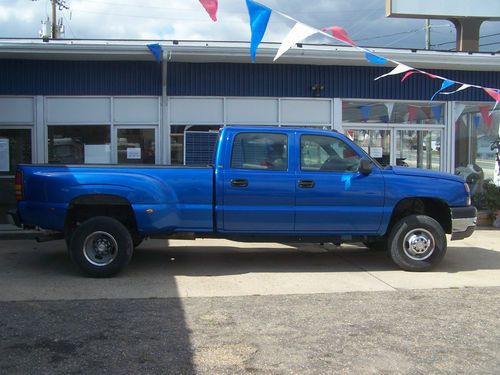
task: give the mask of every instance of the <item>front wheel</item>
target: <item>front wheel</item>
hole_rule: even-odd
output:
[[[400,220],[393,228],[389,240],[389,249],[393,261],[403,269],[409,271],[426,271],[432,268],[441,262],[446,252],[447,246],[446,236],[442,227],[436,220],[428,216],[422,215],[411,215]]]
[[[108,217],[94,217],[84,222],[76,228],[72,235],[69,249],[71,257],[75,264],[86,274],[93,277],[108,277],[113,276],[120,272],[129,262],[132,256],[133,250],[133,243],[132,238],[128,230],[122,223],[115,219]]]

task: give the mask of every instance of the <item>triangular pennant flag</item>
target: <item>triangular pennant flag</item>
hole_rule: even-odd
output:
[[[267,27],[272,11],[271,9],[259,4],[258,4],[251,0],[246,0],[248,10],[250,19],[251,35],[251,42],[250,51],[252,62],[254,64],[257,49],[262,40],[267,28]]]
[[[440,89],[434,93],[430,100],[432,101],[435,97],[438,94],[442,91],[451,86],[455,84],[455,81],[448,80],[444,80]]]
[[[487,128],[491,128],[492,122],[492,116],[489,115],[490,106],[482,106],[480,107],[479,107],[481,115],[485,124],[489,127]]]
[[[404,73],[410,70],[412,70],[414,69],[410,67],[403,64],[400,64],[397,66],[391,71],[374,79],[377,80],[387,76],[394,75]]]
[[[199,0],[199,1],[203,6],[211,18],[214,22],[217,21],[218,0]]]
[[[331,31],[332,35],[334,38],[346,43],[354,46],[356,45],[354,41],[349,37],[346,31],[342,27],[338,26],[332,26],[324,28],[323,27],[322,31]]]
[[[472,86],[468,84],[462,84],[458,89],[450,92],[441,92],[440,94],[444,95],[448,95],[453,94],[466,89]]]
[[[442,112],[442,105],[432,106],[432,111],[434,115],[434,117],[438,124],[439,122],[440,124]]]
[[[147,46],[155,58],[158,64],[160,64],[162,60],[163,51],[161,46],[157,43],[153,43],[155,44],[148,44]]]
[[[426,120],[430,120],[432,116],[432,108],[427,106],[423,106],[420,108],[425,115],[426,116]]]
[[[391,118],[395,103],[393,102],[387,102],[386,104],[385,102],[386,109],[387,107],[388,116],[388,120],[390,120],[390,118]]]
[[[457,123],[459,118],[462,114],[465,108],[465,104],[459,103],[455,103],[453,109],[453,123]]]
[[[408,120],[409,122],[414,121],[417,119],[417,107],[409,105],[408,106]]]
[[[294,26],[290,31],[283,41],[276,55],[273,60],[274,62],[280,57],[293,46],[297,43],[310,36],[318,32],[318,30],[313,28],[309,26],[298,22]]]
[[[476,129],[479,127],[480,121],[481,120],[480,116],[474,115],[473,118],[474,125]]]
[[[379,56],[369,52],[365,52],[365,56],[367,60],[368,61],[375,64],[383,65],[387,63],[388,61],[386,58]]]
[[[401,78],[401,82],[404,82],[407,78],[416,73],[418,72],[414,70],[412,70],[407,72],[406,72],[402,79]]]
[[[362,115],[362,119],[365,123],[369,118],[371,113],[372,107],[369,105],[363,105],[365,106],[361,106],[360,109]]]
[[[489,88],[483,88],[485,92],[493,98],[496,102],[500,102],[500,90],[497,91],[493,89]]]

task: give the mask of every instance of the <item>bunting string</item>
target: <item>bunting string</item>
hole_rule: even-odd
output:
[[[470,88],[474,88],[482,90],[496,102],[495,107],[500,101],[500,90],[497,88],[492,88],[456,81],[427,72],[410,66],[389,58],[377,54],[372,50],[359,46],[351,39],[346,31],[341,26],[332,26],[326,27],[320,30],[301,22],[286,14],[276,10],[267,7],[254,0],[246,0],[248,10],[250,19],[251,37],[250,53],[252,62],[254,64],[257,50],[265,34],[270,17],[272,13],[276,13],[285,18],[295,23],[281,44],[273,60],[276,61],[292,47],[303,40],[315,34],[320,34],[334,40],[339,41],[363,52],[367,61],[374,64],[381,65],[385,65],[390,62],[395,65],[394,69],[374,79],[377,80],[390,76],[403,74],[402,83],[415,74],[421,74],[433,79],[438,79],[443,81],[440,88],[431,96],[430,101],[433,101],[437,95],[451,95]],[[216,14],[218,6],[218,0],[199,0],[214,21],[216,21]],[[448,91],[444,91],[458,85],[454,90]]]

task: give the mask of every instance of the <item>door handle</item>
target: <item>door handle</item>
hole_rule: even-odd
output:
[[[299,188],[314,188],[315,184],[316,183],[312,180],[300,180],[298,184]]]
[[[248,185],[248,180],[244,179],[235,179],[231,180],[231,186],[236,187],[247,187]]]

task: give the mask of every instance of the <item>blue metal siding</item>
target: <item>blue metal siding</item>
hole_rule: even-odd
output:
[[[0,95],[144,95],[161,96],[161,66],[154,62],[136,61],[70,61],[28,60],[0,60]]]
[[[429,100],[433,93],[440,88],[442,80],[434,80],[422,75],[413,75],[401,84],[401,75],[388,77],[374,82],[374,78],[390,71],[392,67],[327,66],[305,65],[213,63],[169,63],[168,74],[168,95],[175,96],[258,96],[281,97],[313,97],[312,86],[317,83],[324,86],[322,97],[419,100]],[[500,87],[500,72],[437,70],[428,69],[429,72],[458,81],[489,87]],[[450,96],[440,96],[439,100],[491,101],[490,97],[481,90],[472,88]]]

